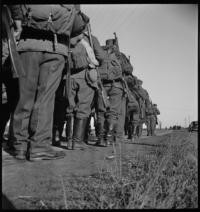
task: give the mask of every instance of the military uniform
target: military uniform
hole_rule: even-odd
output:
[[[130,83],[131,80],[132,82],[132,77],[133,67],[130,62],[130,59],[127,58],[125,54],[119,51],[118,44],[115,48],[115,43],[116,45],[117,41],[115,38],[113,41],[114,51],[116,56],[120,63],[122,69],[123,81],[123,93],[121,103],[121,107],[119,116],[118,121],[117,130],[117,136],[119,140],[122,140],[124,135],[124,131],[127,130],[128,132],[128,128],[126,124],[127,116],[127,112],[128,110],[129,115],[132,110],[137,104],[136,100],[134,96],[129,89]]]
[[[89,63],[87,59],[88,55],[86,50],[84,46],[80,43],[81,39],[85,39],[89,44],[89,40],[88,35],[84,34],[83,38],[78,37],[74,38],[71,42],[72,46],[71,51],[72,49],[71,74],[71,92],[69,96],[68,95],[68,100],[69,104],[67,108],[67,123],[66,134],[67,136],[68,148],[73,149],[75,144],[78,148],[84,148],[84,142],[86,126],[88,125],[88,119],[90,116],[96,87],[91,83],[89,77],[88,79],[88,74],[90,70]],[[92,38],[94,49],[94,54],[97,60],[101,62],[104,58],[104,54],[96,37],[92,36]],[[73,56],[73,52],[77,51],[79,56]],[[77,49],[80,48],[80,50]]]
[[[135,136],[136,134],[137,127],[140,120],[140,111],[139,102],[139,98],[138,94],[137,94],[135,89],[137,80],[137,77],[136,77],[132,75],[129,75],[125,78],[127,82],[127,84],[133,97],[134,102],[133,100],[132,104],[130,101],[127,105],[127,112],[126,114],[127,118],[127,122],[126,124],[128,128],[128,139],[132,139],[133,135]]]
[[[155,135],[155,131],[157,122],[157,115],[161,114],[160,113],[159,109],[158,109],[156,104],[154,104],[152,105],[153,113],[150,117],[150,131],[152,136],[154,136]]]
[[[100,91],[98,94],[97,117],[98,140],[96,144],[99,145],[106,145],[110,142],[113,142],[119,135],[119,130],[118,125],[119,121],[120,113],[122,113],[122,104],[124,104],[123,95],[123,86],[120,78],[116,78],[118,79],[111,80],[101,79],[109,104],[109,109],[106,108]],[[108,41],[106,47],[103,47],[105,50],[106,57],[110,60],[115,60],[118,64],[116,65],[119,70],[121,70],[121,67],[119,62],[116,57],[114,52],[111,49],[113,43],[109,44],[108,45]],[[101,69],[99,69],[100,74],[101,76]],[[103,65],[102,70],[104,67]]]
[[[146,104],[149,100],[149,96],[147,91],[141,86],[143,82],[140,80],[136,80],[138,81],[137,84],[136,91],[138,95],[138,101],[140,109],[139,116],[139,120],[137,124],[136,135],[139,137],[141,137],[143,128],[143,124],[145,123],[146,119]]]
[[[155,135],[155,130],[156,126],[157,118],[155,114],[156,112],[155,108],[152,103],[150,103],[147,108],[146,113],[146,118],[147,116],[146,120],[147,132],[147,136],[151,136]],[[159,114],[159,111],[158,112]]]
[[[121,108],[122,108],[123,100],[123,87],[121,83],[122,82],[112,82],[108,83],[103,83],[104,88],[108,97],[109,105],[110,106],[108,110],[107,111],[103,102],[102,96],[99,94],[98,99],[98,104],[97,111],[98,109],[97,116],[97,124],[99,140],[98,145],[102,145],[103,143],[103,136],[106,141],[113,141],[114,137],[118,128],[117,125],[119,122],[119,114],[122,113]]]
[[[49,154],[53,158],[57,156],[65,155],[60,152],[60,155],[51,149],[50,147],[52,140],[53,115],[54,107],[55,94],[60,82],[64,65],[68,55],[68,44],[63,36],[57,36],[57,40],[47,31],[42,31],[27,27],[24,27],[18,44],[18,51],[26,72],[24,77],[21,72],[19,75],[19,85],[20,97],[13,118],[13,128],[14,136],[18,143],[16,147],[20,152],[22,157],[25,156],[28,160],[30,155],[27,155],[31,147],[33,154],[41,151],[45,154],[46,150],[48,152],[47,157]],[[17,8],[13,14],[23,14],[20,5],[17,11]]]

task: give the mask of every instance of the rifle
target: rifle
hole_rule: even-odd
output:
[[[96,89],[100,90],[100,93],[102,97],[105,108],[109,108],[109,105],[107,95],[103,86],[99,72],[97,66],[96,68],[98,79],[98,84],[97,82],[98,88]],[[92,42],[91,27],[89,22],[87,25],[87,26],[89,38],[89,40],[91,47],[93,50],[94,52],[93,40]]]
[[[2,11],[2,22],[5,27],[6,35],[7,35],[8,47],[11,61],[13,69],[13,76],[14,78],[18,78],[19,76],[19,73],[21,73],[20,75],[23,76],[25,75],[24,66],[23,68],[22,62],[19,55],[17,51],[17,47],[16,42],[14,36],[14,30],[12,18],[11,18],[9,10],[7,6],[5,5],[4,4]]]
[[[69,38],[68,51],[68,61],[67,59],[65,64],[67,63],[66,79],[65,92],[65,94],[68,104],[69,107],[69,103],[71,95],[71,63],[70,65],[71,57],[70,43],[70,39]]]
[[[120,53],[118,39],[116,33],[116,32],[113,33],[115,37],[115,42],[117,49],[119,52]]]
[[[131,101],[130,92],[131,92],[128,86],[126,81],[122,75],[122,80],[121,78],[124,89],[124,91],[129,101]],[[118,39],[116,33],[116,32],[113,33],[115,37],[115,43],[120,56],[121,56],[121,51],[120,53]]]

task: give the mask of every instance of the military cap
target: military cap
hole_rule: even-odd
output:
[[[105,44],[106,42],[106,46],[110,47],[114,45],[115,45],[115,39],[110,39],[106,40]]]

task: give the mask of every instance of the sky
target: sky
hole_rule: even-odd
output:
[[[101,45],[105,45],[106,39],[114,38],[113,32],[116,32],[118,38],[120,50],[128,56],[130,55],[131,62],[134,67],[134,74],[143,81],[143,86],[149,93],[152,102],[157,104],[161,114],[157,117],[162,124],[162,127],[167,127],[175,125],[180,125],[184,127],[188,126],[190,121],[198,120],[198,53],[198,5],[194,4],[103,4],[83,4],[81,7],[82,11],[90,17],[92,33],[98,38]]]

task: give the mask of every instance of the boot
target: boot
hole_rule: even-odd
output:
[[[133,136],[136,137],[137,131],[137,125],[134,125],[133,128]]]
[[[72,142],[73,130],[74,120],[74,116],[67,116],[66,119],[67,123],[66,127],[65,131],[66,129],[66,135],[67,147],[68,149],[72,149]]]
[[[105,137],[105,141],[106,141],[108,145],[113,143],[114,141],[114,125],[111,121],[110,123],[108,123],[107,127],[107,131]]]
[[[87,145],[88,143],[88,142],[90,131],[90,123],[91,117],[87,119],[86,127],[85,132],[84,141]]]
[[[104,139],[104,127],[103,123],[98,123],[97,126],[98,135],[98,139],[96,143],[95,144],[95,145],[100,146],[107,146],[107,143]]]
[[[52,136],[53,136],[52,141],[52,145],[58,147],[62,146],[61,145],[60,137],[59,136],[59,132],[57,128],[58,127],[53,127],[53,131]]]
[[[83,119],[75,118],[74,121],[73,134],[72,145],[72,149],[75,149],[75,145],[78,149],[84,150],[87,145],[86,145],[84,141],[86,125],[87,125],[87,120],[89,119],[85,118]]]
[[[133,127],[132,123],[129,123],[128,128],[128,139],[132,139],[133,135]]]
[[[13,145],[13,150],[9,152],[10,151],[8,151],[11,155],[15,157],[15,159],[22,160],[30,160],[31,147],[30,142],[31,141],[23,141],[19,142],[17,144]]]
[[[137,130],[137,135],[139,139],[142,135],[142,129],[143,131],[142,126],[143,125],[139,124]]]
[[[60,141],[65,141],[65,138],[61,135],[63,134],[63,130],[65,122],[62,123],[61,122],[58,128],[59,138]]]

